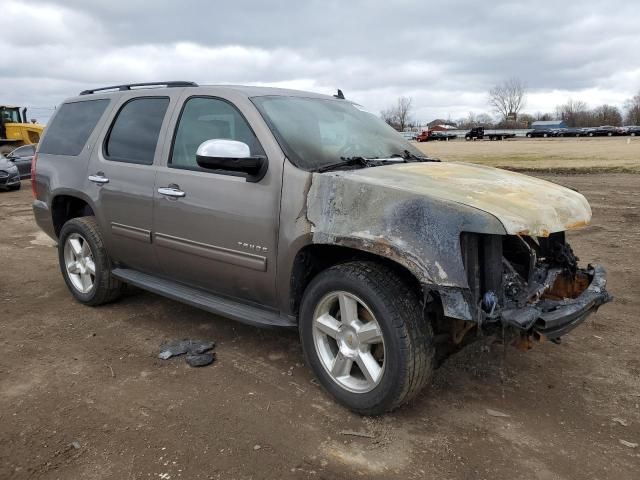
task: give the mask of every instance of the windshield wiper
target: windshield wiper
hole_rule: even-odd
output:
[[[416,155],[412,153],[408,150],[404,150],[402,154],[397,153],[392,155],[392,157],[402,158],[406,161],[412,160],[422,162],[440,162],[440,159],[433,158],[426,156],[422,156]]]
[[[341,168],[358,166],[363,167],[368,167],[379,166],[403,162],[407,162],[411,158],[416,158],[422,161],[440,161],[426,158],[428,157],[419,157],[415,156],[407,158],[405,155],[395,154],[386,158],[357,156],[349,157],[341,157],[342,162],[331,164],[321,167],[317,170],[319,173]],[[412,155],[407,150],[406,154]]]
[[[342,161],[337,163],[326,165],[322,167],[317,170],[319,172],[324,172],[332,170],[337,168],[355,166],[368,167],[372,165],[375,160],[377,160],[377,157],[373,157],[369,158],[361,156],[355,156],[351,157],[341,157]]]

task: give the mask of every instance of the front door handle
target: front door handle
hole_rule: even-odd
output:
[[[164,187],[158,188],[158,193],[162,195],[174,198],[180,198],[185,197],[186,193],[178,188],[171,186],[167,187]]]
[[[109,182],[108,178],[104,176],[103,172],[99,172],[94,175],[89,175],[88,180],[94,183],[99,184],[105,184]]]

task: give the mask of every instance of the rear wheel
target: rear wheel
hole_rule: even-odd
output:
[[[434,351],[431,326],[423,318],[421,302],[418,294],[390,269],[372,262],[352,262],[330,268],[321,273],[311,282],[303,297],[300,314],[300,335],[306,359],[323,387],[341,403],[355,412],[366,415],[376,415],[395,409],[413,398],[429,380],[432,372]]]
[[[60,233],[58,249],[60,267],[67,286],[75,298],[80,302],[88,305],[95,306],[113,301],[122,293],[122,283],[111,276],[111,262],[104,246],[101,233],[94,217],[78,217],[65,223]]]

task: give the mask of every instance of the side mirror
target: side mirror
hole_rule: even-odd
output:
[[[248,181],[256,181],[263,177],[267,162],[265,157],[261,156],[251,156],[250,150],[248,145],[239,141],[224,139],[212,139],[204,142],[198,147],[196,154],[196,161],[200,167],[208,169],[224,170],[235,172],[245,173],[249,175]]]

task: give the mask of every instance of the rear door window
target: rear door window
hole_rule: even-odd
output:
[[[80,154],[92,132],[109,103],[109,99],[99,99],[63,104],[52,120],[51,124],[47,126],[46,133],[40,147],[40,153],[57,155],[76,156]]]
[[[153,162],[161,128],[169,103],[169,97],[142,97],[128,101],[119,111],[111,127],[105,142],[104,151],[105,158],[114,161],[149,165]]]

